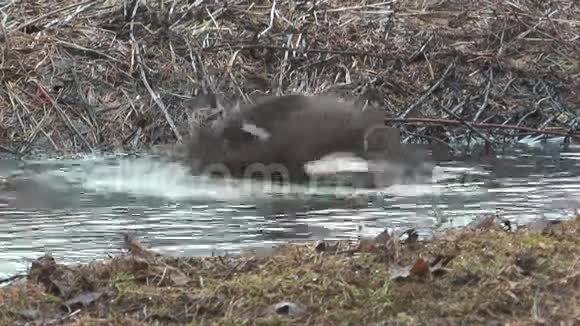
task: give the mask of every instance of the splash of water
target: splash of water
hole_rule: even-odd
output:
[[[295,198],[299,197],[304,198],[311,196],[333,196],[337,198],[348,198],[363,195],[374,195],[378,193],[403,196],[416,196],[439,193],[439,189],[431,184],[414,183],[393,185],[382,189],[362,189],[348,186],[309,184],[279,184],[258,180],[218,179],[201,176],[193,176],[188,168],[180,163],[163,161],[149,157],[134,158],[128,157],[88,157],[70,161],[56,160],[51,162],[43,161],[39,163],[45,171],[32,178],[37,182],[55,189],[63,189],[63,187],[73,185],[85,191],[108,195],[118,193],[175,200],[216,201],[242,202],[268,198],[274,195]],[[337,162],[322,162],[332,165]],[[46,168],[50,163],[56,166]]]

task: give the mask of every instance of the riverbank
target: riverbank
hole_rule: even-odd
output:
[[[204,324],[234,325],[251,324],[272,325],[287,324],[340,325],[344,324],[455,325],[459,323],[517,325],[572,325],[580,322],[580,276],[578,265],[580,250],[580,216],[557,224],[540,222],[514,230],[491,215],[464,229],[447,231],[428,241],[417,241],[411,232],[402,238],[386,232],[371,240],[309,244],[289,244],[274,248],[272,253],[247,252],[236,257],[181,258],[160,256],[148,250],[134,238],[126,237],[128,254],[81,266],[63,266],[47,255],[32,263],[28,278],[14,279],[12,284],[0,289],[0,324],[13,325],[28,322],[43,322],[47,324],[107,325]]]
[[[328,94],[354,100],[362,105],[370,105],[396,116],[403,138],[410,142],[452,142],[500,144],[530,134],[552,133],[569,136],[575,132],[578,115],[580,75],[578,32],[580,8],[575,1],[555,1],[540,4],[532,0],[522,0],[517,3],[497,1],[474,2],[465,0],[433,4],[422,1],[379,2],[362,4],[358,1],[295,2],[291,1],[268,1],[257,3],[210,1],[98,1],[50,0],[41,2],[13,1],[2,6],[5,18],[0,30],[0,50],[2,54],[0,93],[0,155],[9,154],[16,157],[68,156],[77,154],[146,152],[156,145],[175,144],[187,137],[193,125],[206,123],[220,116],[221,109],[263,94]]]

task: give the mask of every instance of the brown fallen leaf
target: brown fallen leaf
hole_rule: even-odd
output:
[[[61,298],[68,299],[80,282],[83,282],[83,278],[79,278],[66,266],[62,265],[58,265],[53,257],[47,254],[41,257],[32,263],[28,277],[28,280],[34,283],[42,284],[44,287],[46,292],[52,294]]]
[[[357,249],[357,251],[362,252],[375,252],[377,249],[377,244],[374,240],[362,239],[361,241],[360,239]]]
[[[517,254],[514,260],[514,263],[519,273],[523,274],[524,275],[528,275],[534,270],[537,265],[537,261],[536,257],[529,253],[519,253],[521,254]]]
[[[423,276],[427,275],[430,271],[429,266],[425,260],[419,257],[413,265],[410,271],[411,276],[412,275]]]
[[[390,279],[392,280],[403,279],[415,276],[420,277],[424,277],[430,273],[430,269],[429,264],[422,258],[418,258],[412,265],[406,266],[401,266],[397,264],[393,264],[390,268]]]

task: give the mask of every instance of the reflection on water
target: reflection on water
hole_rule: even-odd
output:
[[[434,172],[433,180],[420,180],[416,183],[389,187],[376,193],[348,188],[319,187],[265,188],[258,183],[234,181],[220,182],[190,176],[181,166],[144,158],[100,159],[67,161],[17,162],[0,160],[0,182],[11,176],[11,182],[0,185],[0,278],[25,270],[31,260],[45,253],[52,253],[61,262],[82,262],[118,253],[121,247],[123,232],[133,232],[160,253],[178,255],[207,255],[213,253],[236,252],[243,246],[260,247],[277,241],[352,238],[362,233],[377,234],[385,227],[403,228],[414,227],[425,236],[434,228],[465,225],[481,214],[498,212],[502,217],[521,223],[543,216],[551,219],[566,218],[577,208],[580,191],[580,151],[573,148],[561,154],[519,151],[476,162],[456,161],[441,163]]]

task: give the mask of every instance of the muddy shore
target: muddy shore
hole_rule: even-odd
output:
[[[412,231],[402,237],[387,231],[371,240],[291,244],[272,248],[272,252],[248,251],[239,256],[196,258],[163,257],[149,250],[134,238],[126,236],[127,254],[88,264],[75,266],[63,266],[48,255],[33,262],[27,276],[16,277],[0,290],[0,324],[135,325],[184,324],[241,325],[251,324],[266,325],[429,325],[577,325],[580,321],[580,275],[578,267],[580,251],[580,215],[560,223],[540,222],[516,229],[493,216],[486,216],[465,229],[447,231],[428,241],[417,241]]]

